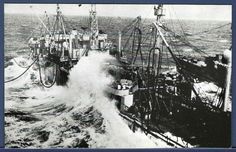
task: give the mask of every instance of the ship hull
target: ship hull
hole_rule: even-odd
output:
[[[116,90],[116,93],[110,91],[106,91],[112,98],[118,100],[117,107],[123,114],[134,116],[142,123],[146,125],[151,130],[160,132],[164,133],[169,132],[174,135],[181,138],[186,142],[194,146],[201,147],[230,147],[231,136],[231,117],[230,112],[224,112],[217,110],[212,110],[208,107],[202,103],[196,103],[189,101],[183,101],[180,97],[171,95],[163,94],[156,95],[157,100],[158,104],[154,105],[157,107],[149,107],[151,101],[147,102],[145,99],[145,94],[147,94],[147,90],[142,90],[136,91],[133,95],[133,106],[128,106],[124,103],[130,103],[122,101],[123,92],[126,90]]]

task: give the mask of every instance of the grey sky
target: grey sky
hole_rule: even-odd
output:
[[[164,5],[165,12],[166,18],[170,18],[174,19],[177,18],[182,19],[205,20],[218,20],[231,21],[232,9],[231,5]],[[99,4],[96,5],[98,16],[110,16],[131,17],[135,17],[140,15],[144,18],[154,18],[153,11],[153,4],[147,5],[125,5],[119,4],[121,5],[111,4]],[[5,4],[4,7],[5,13],[30,14],[34,13],[39,14],[43,14],[45,10],[50,14],[55,14],[56,8],[56,4]],[[61,8],[64,15],[80,15],[84,16],[89,14],[90,5],[84,4],[80,7],[76,4],[60,4]],[[31,9],[30,6],[34,6]]]

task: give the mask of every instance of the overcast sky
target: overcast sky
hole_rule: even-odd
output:
[[[214,20],[231,21],[232,9],[231,5],[164,5],[165,13],[166,14],[165,18],[169,18],[174,19],[178,18],[181,19],[206,20]],[[144,18],[154,18],[153,11],[153,4],[147,5],[126,5],[118,4],[120,5],[112,4],[99,4],[96,5],[98,16],[109,16],[132,17],[136,17],[140,15]],[[34,13],[37,14],[43,14],[45,10],[50,14],[55,14],[56,8],[56,4],[5,4],[4,7],[5,13],[30,14]],[[80,15],[84,16],[89,14],[90,5],[85,4],[79,7],[78,8],[78,4],[61,4],[60,6],[62,11],[64,15]],[[29,7],[32,6],[32,8]]]

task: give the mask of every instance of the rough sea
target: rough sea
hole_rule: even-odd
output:
[[[106,62],[116,62],[116,59],[112,57],[107,53],[95,52],[91,52],[88,57],[83,58],[71,69],[67,86],[54,86],[48,89],[41,86],[39,82],[39,76],[37,68],[34,66],[20,78],[12,82],[5,83],[5,146],[8,148],[77,148],[81,147],[98,148],[160,148],[171,147],[161,140],[152,138],[141,131],[133,132],[129,127],[126,121],[121,118],[115,105],[115,101],[111,101],[104,93],[107,85],[111,84],[113,79],[108,73]],[[5,80],[9,80],[21,74],[25,69],[18,66],[14,60],[21,64],[26,66],[33,62],[28,57],[30,52],[27,46],[27,41],[33,30],[37,34],[40,30],[38,25],[39,21],[34,16],[28,15],[15,15],[5,14],[4,26]],[[191,21],[181,20],[183,28],[189,33],[188,36],[191,42],[200,48],[209,55],[220,53],[231,46],[231,29],[230,25],[212,32],[201,35],[193,35],[190,33],[196,33],[227,23],[216,21]],[[108,17],[99,17],[99,28],[107,33],[110,40],[114,43],[117,41],[117,32],[134,19],[130,18]],[[69,16],[66,18],[69,29],[88,25],[88,17],[81,17]],[[177,21],[167,21],[177,33],[182,28],[176,25]],[[191,54],[193,50],[184,46],[178,46],[187,54]],[[173,139],[178,138],[167,131],[166,135]],[[151,23],[151,19],[144,19],[144,25]],[[211,88],[214,88],[214,84],[210,84]],[[209,86],[206,82],[204,86]]]

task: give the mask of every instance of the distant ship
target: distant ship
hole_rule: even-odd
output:
[[[45,16],[47,23],[43,23],[43,30],[40,37],[34,37],[30,38],[29,42],[29,46],[32,51],[34,58],[38,58],[41,64],[41,68],[46,68],[49,66],[55,66],[55,71],[53,75],[53,80],[45,82],[44,86],[47,86],[46,83],[49,83],[49,86],[53,86],[50,84],[54,84],[54,80],[58,85],[65,85],[68,79],[69,70],[79,61],[82,56],[87,56],[89,51],[93,50],[102,51],[107,51],[110,45],[107,41],[107,34],[102,31],[98,29],[98,26],[96,12],[96,5],[91,5],[89,20],[89,27],[83,28],[81,32],[77,29],[73,29],[69,32],[67,28],[66,30],[64,15],[63,17],[59,4],[57,7],[55,21],[52,27],[50,25],[50,20],[47,14]],[[42,83],[46,80],[41,80]],[[43,72],[43,70],[40,71]]]

